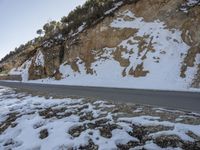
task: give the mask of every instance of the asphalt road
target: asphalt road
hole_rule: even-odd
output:
[[[61,97],[74,96],[86,97],[95,98],[114,101],[114,102],[119,103],[131,103],[149,105],[167,108],[183,110],[196,112],[200,113],[200,93],[188,92],[179,92],[165,91],[149,90],[127,89],[112,88],[90,87],[73,86],[59,85],[34,84],[30,83],[24,83],[6,82],[0,81],[0,86],[5,86],[13,88],[20,92],[26,92],[34,95],[45,96]]]

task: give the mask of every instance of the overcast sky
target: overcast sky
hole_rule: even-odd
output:
[[[36,34],[36,30],[42,27],[47,21],[52,20],[60,20],[61,17],[66,15],[77,6],[82,4],[87,0],[0,0],[0,59],[15,48],[22,44],[23,44],[37,36]]]

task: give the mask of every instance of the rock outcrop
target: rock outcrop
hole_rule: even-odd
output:
[[[52,37],[51,40],[43,41],[39,44],[30,46],[12,57],[1,63],[5,70],[18,69],[16,68],[25,69],[21,67],[27,61],[31,62],[28,68],[28,79],[31,80],[46,78],[67,79],[71,76],[76,77],[82,74],[104,78],[103,73],[110,73],[109,69],[112,69],[114,73],[118,72],[118,76],[132,80],[139,83],[140,78],[148,80],[147,84],[157,82],[165,81],[171,84],[176,81],[182,83],[187,87],[191,87],[200,88],[200,10],[199,1],[191,6],[184,0],[140,0],[133,3],[123,5],[114,11],[114,15],[109,15],[89,28],[86,28],[80,32],[69,38],[62,37],[59,42],[59,38]],[[111,68],[107,67],[112,63]],[[38,63],[39,60],[43,62]],[[112,76],[116,75],[111,73]],[[105,80],[109,79],[105,77]]]

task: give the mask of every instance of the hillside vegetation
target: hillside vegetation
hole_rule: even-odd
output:
[[[22,51],[27,49],[28,47],[46,43],[49,39],[50,41],[55,38],[63,36],[58,40],[67,40],[67,38],[71,38],[72,37],[72,33],[78,32],[78,28],[81,26],[85,27],[83,28],[88,28],[96,23],[101,20],[108,15],[113,15],[115,9],[119,8],[117,6],[116,8],[116,3],[119,3],[119,7],[120,6],[130,3],[136,2],[139,0],[87,0],[85,4],[83,6],[79,6],[74,9],[76,10],[71,11],[68,16],[63,16],[59,22],[53,21],[46,23],[43,27],[43,29],[39,29],[40,33],[38,34],[44,34],[42,37],[40,36],[26,43],[21,45],[13,51],[12,51],[1,60],[0,63],[4,62],[6,60]],[[109,11],[109,10],[113,9],[113,11]],[[107,10],[108,12],[106,13]]]

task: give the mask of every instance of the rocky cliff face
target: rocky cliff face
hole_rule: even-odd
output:
[[[53,79],[64,81],[68,84],[90,84],[95,83],[103,86],[116,85],[124,87],[153,88],[165,87],[170,89],[174,86],[178,88],[200,87],[200,10],[199,1],[194,1],[176,0],[140,0],[135,3],[124,5],[115,11],[113,16],[108,16],[94,26],[87,28],[76,34],[72,38],[63,40],[63,37],[55,37],[40,45],[34,45],[28,48],[2,63],[4,70],[11,70],[9,74],[22,74],[23,80],[35,80],[49,77]]]

